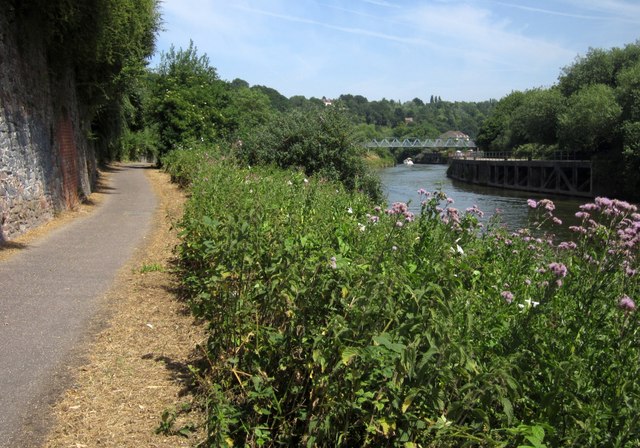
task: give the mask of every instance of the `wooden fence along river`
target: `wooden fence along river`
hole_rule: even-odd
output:
[[[450,165],[447,171],[447,176],[453,179],[474,184],[543,193],[587,197],[593,197],[592,161],[576,160],[561,160],[565,157],[558,157],[558,160],[543,160],[511,159],[505,154],[476,153],[474,154],[457,154],[450,158]]]

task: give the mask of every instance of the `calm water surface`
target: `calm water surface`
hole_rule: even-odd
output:
[[[556,206],[555,215],[563,220],[563,229],[577,222],[574,215],[579,205],[590,201],[586,199],[579,199],[509,190],[478,186],[451,180],[446,177],[447,165],[399,165],[379,171],[384,191],[389,203],[398,202],[409,202],[410,209],[415,212],[420,212],[420,200],[417,191],[421,188],[431,192],[441,189],[450,197],[454,199],[452,206],[462,211],[476,204],[485,214],[485,221],[499,210],[502,222],[511,230],[528,227],[530,221],[535,220],[535,214],[528,207],[526,201],[530,198],[538,200],[544,198],[552,199]],[[548,225],[547,230],[566,235],[566,230],[562,230],[555,226]]]

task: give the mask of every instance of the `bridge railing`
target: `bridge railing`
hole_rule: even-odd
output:
[[[525,160],[529,161],[534,160],[556,160],[579,161],[588,161],[581,153],[574,151],[555,151],[544,157],[534,157],[529,154],[515,154],[510,151],[456,151],[455,153],[451,153],[449,157],[456,159],[469,159],[474,160],[478,159],[497,160]]]
[[[403,139],[397,138],[385,138],[380,140],[374,139],[363,145],[369,148],[440,148],[444,149],[451,148],[463,148],[461,149],[475,148],[476,146],[472,140],[451,138],[447,139],[429,139],[407,138]]]

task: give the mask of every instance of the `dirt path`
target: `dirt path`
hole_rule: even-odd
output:
[[[176,236],[170,225],[180,217],[184,200],[182,192],[170,184],[167,176],[155,170],[144,170],[146,178],[153,187],[158,204],[143,242],[119,271],[110,289],[99,298],[95,316],[82,337],[78,348],[65,358],[64,366],[57,369],[46,399],[30,404],[30,417],[16,420],[11,405],[0,412],[19,422],[22,432],[13,427],[13,434],[0,440],[0,446],[39,446],[54,447],[83,447],[106,446],[120,447],[191,446],[199,436],[198,432],[188,439],[176,436],[155,435],[155,429],[159,427],[163,410],[170,420],[177,415],[173,428],[200,423],[201,417],[196,410],[187,413],[181,411],[190,407],[188,364],[194,347],[204,338],[202,329],[194,324],[183,304],[176,299],[172,289],[174,284],[169,268]],[[22,248],[37,246],[42,239],[39,235],[14,242],[14,250],[0,252],[0,259],[22,258]],[[61,220],[65,228],[101,212],[101,205],[93,210],[84,210]],[[110,197],[97,197],[94,202],[112,201]],[[125,210],[121,213],[136,214],[136,210]],[[59,232],[54,222],[52,233]],[[102,234],[94,234],[94,238],[102,238]],[[51,401],[58,402],[51,408]]]

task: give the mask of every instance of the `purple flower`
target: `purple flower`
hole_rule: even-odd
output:
[[[582,211],[575,213],[575,216],[580,219],[586,219],[590,218],[590,214],[586,212]]]
[[[528,199],[527,202],[528,206],[533,209],[536,209],[538,205],[538,204],[535,200],[531,199]]]
[[[574,232],[583,234],[587,234],[587,229],[581,226],[570,226],[569,229],[570,230]]]
[[[577,248],[577,246],[575,242],[571,241],[569,242],[563,242],[559,243],[558,248],[558,249],[565,250],[573,250]]]
[[[555,210],[555,206],[553,202],[551,200],[547,199],[541,199],[543,200],[539,201],[539,205],[545,208],[545,210],[551,212]]]
[[[562,220],[556,217],[553,217],[552,220],[555,224],[560,225],[562,225]]]
[[[608,208],[612,206],[613,204],[612,200],[608,198],[602,197],[595,197],[595,202],[598,207],[604,208]]]
[[[421,188],[418,190],[417,191],[420,196],[425,196],[427,195],[427,191],[423,188]]]
[[[556,276],[561,277],[565,277],[567,274],[567,269],[565,265],[561,263],[553,262],[549,264],[549,268]]]
[[[633,311],[636,309],[636,305],[634,301],[628,296],[624,295],[620,297],[618,304],[621,309],[627,312]]]
[[[512,303],[514,296],[510,291],[502,291],[501,294],[502,298],[508,303]]]

